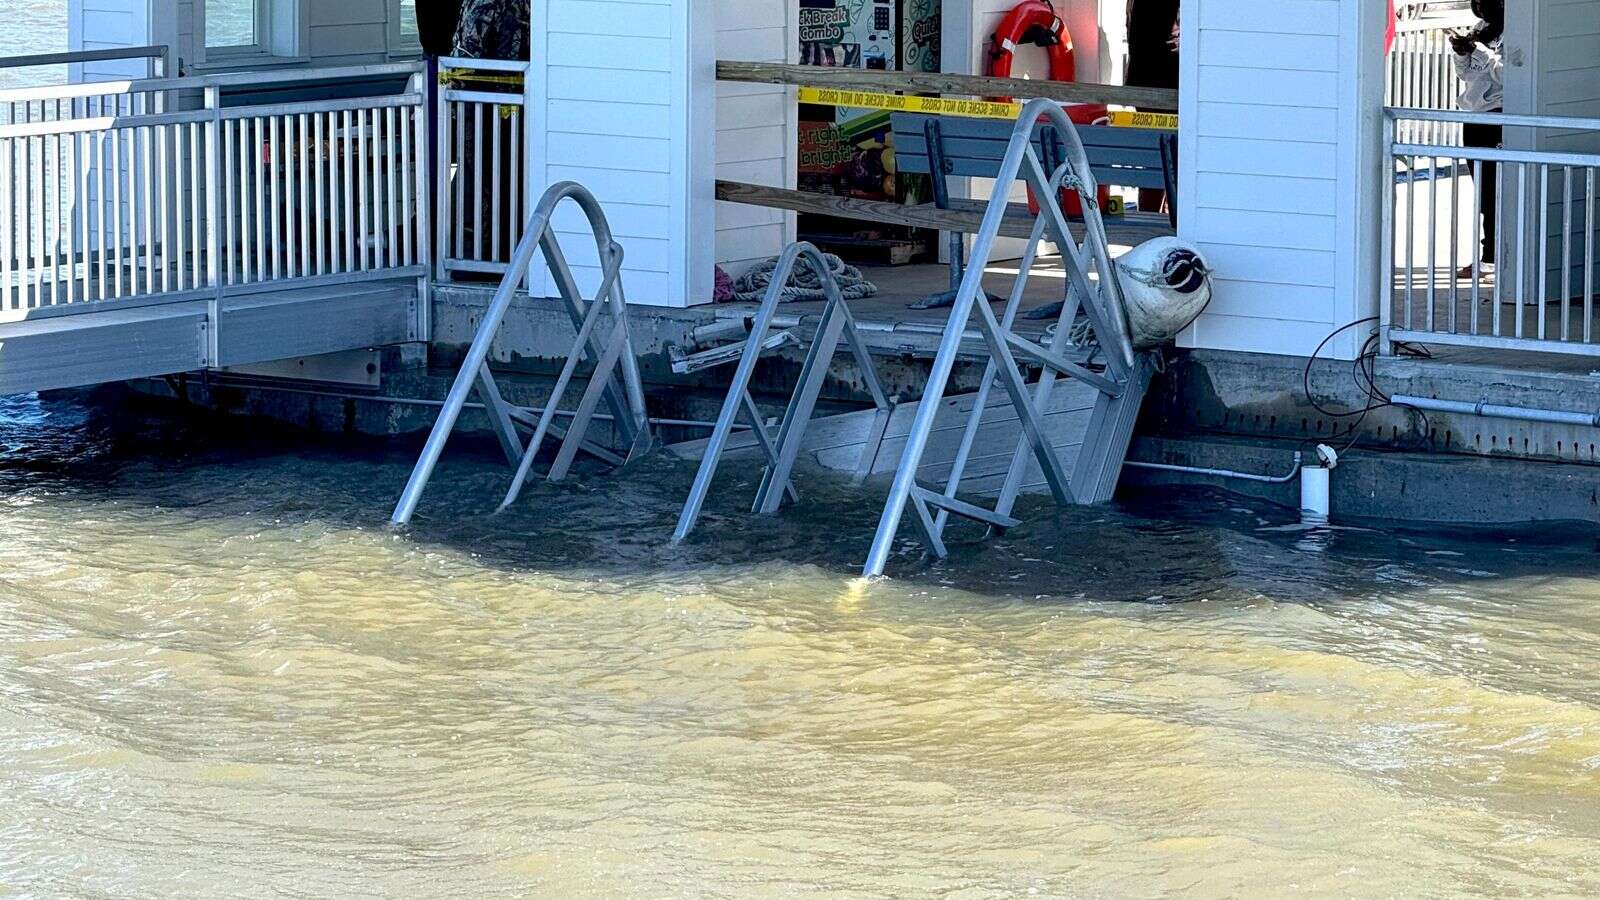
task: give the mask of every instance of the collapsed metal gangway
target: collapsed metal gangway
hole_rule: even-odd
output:
[[[744,414],[767,463],[752,509],[757,514],[777,513],[785,497],[799,501],[791,476],[833,358],[843,338],[852,353],[877,410],[870,435],[863,445],[855,477],[864,481],[881,444],[895,406],[882,387],[870,353],[837,282],[821,251],[806,242],[791,244],[780,257],[737,360],[737,368],[673,535],[674,543],[683,540],[694,529],[739,415]],[[762,354],[799,339],[787,331],[769,337],[785,287],[796,265],[802,262],[810,266],[822,282],[826,303],[776,438],[771,435],[749,389]],[[697,355],[712,365],[736,359],[720,349]]]
[[[535,207],[500,284],[491,301],[419,459],[391,518],[397,525],[411,521],[446,444],[475,389],[514,475],[501,509],[515,502],[547,437],[562,441],[547,477],[551,482],[564,479],[580,451],[614,464],[625,464],[648,452],[654,444],[639,368],[633,349],[622,280],[623,248],[613,237],[604,212],[592,194],[578,183],[562,182],[550,187]],[[541,251],[577,335],[541,415],[506,402],[487,363],[490,351],[518,287],[524,281],[536,250]],[[551,218],[562,202],[571,200],[584,212],[595,239],[602,276],[593,298],[584,298],[554,231]],[[617,455],[590,439],[589,432],[600,403],[605,402],[627,453]],[[579,366],[589,363],[592,372],[565,429],[553,424]],[[533,431],[527,444],[523,445],[518,427]],[[604,314],[611,316],[608,330],[601,327]]]
[[[904,443],[888,498],[864,569],[866,576],[882,575],[908,508],[922,542],[934,556],[946,556],[945,536],[951,517],[974,521],[998,532],[1021,524],[1011,513],[1023,488],[1039,476],[1059,504],[1098,504],[1112,498],[1142,402],[1156,368],[1156,355],[1134,348],[1124,296],[1096,199],[1097,186],[1078,134],[1058,104],[1043,99],[1027,105],[1014,129],[920,401],[897,404],[885,396],[866,346],[836,285],[828,284],[828,301],[777,437],[770,435],[748,389],[761,355],[799,339],[786,333],[771,334],[781,287],[794,265],[802,259],[827,272],[819,254],[807,244],[792,245],[784,254],[737,359],[739,364],[673,537],[680,541],[693,531],[738,417],[746,416],[767,463],[753,511],[773,514],[794,493],[790,478],[830,362],[842,338],[855,355],[877,409],[834,419],[871,417],[871,425],[862,427],[856,466],[857,481],[878,470],[887,430]],[[998,317],[981,283],[1005,219],[1015,214],[1009,200],[1017,179],[1030,187],[1038,209],[1019,271]],[[1012,330],[1042,243],[1048,239],[1057,245],[1066,277],[1066,301],[1042,344]],[[1014,448],[993,508],[960,497],[979,449],[998,443]],[[974,317],[986,366],[976,397],[946,403],[946,389],[958,358],[972,356],[965,344]],[[942,413],[968,416],[953,449],[943,439],[933,455],[928,444]],[[1050,170],[1042,163],[1036,135],[1042,124],[1054,126],[1061,164]],[[1063,190],[1078,194],[1083,210],[1082,238],[1073,236],[1060,200]],[[734,360],[730,348],[717,348],[682,362],[701,369]],[[1011,423],[990,398],[997,384],[1004,391],[1020,427],[1015,444],[1009,444]],[[1082,397],[1086,417],[1063,416],[1061,391]],[[937,490],[918,481],[923,467],[948,476]],[[1078,448],[1069,467],[1056,443]],[[1030,384],[1023,373],[1036,366],[1042,374]],[[1077,383],[1058,389],[1064,375]]]
[[[864,568],[866,576],[882,575],[908,507],[921,542],[936,556],[946,556],[944,536],[951,515],[1003,530],[1019,524],[1011,515],[1030,463],[1036,463],[1054,499],[1060,505],[1102,503],[1112,498],[1140,408],[1156,366],[1153,354],[1136,352],[1130,335],[1122,286],[1113,267],[1105,227],[1096,201],[1097,185],[1075,128],[1058,103],[1036,99],[1025,106],[1014,130],[939,346]],[[964,335],[975,313],[988,358],[978,400],[968,420],[954,466],[941,492],[920,484],[918,475]],[[958,499],[967,462],[982,425],[987,396],[998,381],[1021,420],[1022,434],[994,508],[984,508]],[[1018,179],[1031,189],[1038,210],[1026,253],[1000,318],[984,298],[982,282]],[[1042,346],[1011,329],[1042,238],[1057,244],[1067,281],[1067,299],[1051,337]],[[1071,474],[1053,447],[1042,414],[1061,375],[1094,387],[1099,393]],[[1104,369],[1098,372],[1065,357],[1080,311],[1088,320],[1082,339],[1099,345]],[[1054,126],[1064,162],[1052,173],[1044,168],[1034,136],[1042,122]],[[1083,211],[1083,239],[1074,238],[1059,199],[1063,189],[1077,194]],[[1041,367],[1041,378],[1031,386],[1023,377],[1023,363]]]

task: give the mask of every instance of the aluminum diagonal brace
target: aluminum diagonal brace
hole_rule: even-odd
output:
[[[776,466],[779,457],[777,449],[773,442],[759,409],[750,393],[747,390],[744,394],[744,413],[751,423],[753,433],[767,461],[768,468]],[[785,492],[792,502],[799,502],[799,495],[791,480],[785,480]]]
[[[753,379],[755,368],[760,359],[763,343],[776,314],[778,297],[770,290],[754,317],[728,393],[721,408],[692,486],[674,531],[673,542],[678,543],[687,537],[697,523],[734,425]],[[791,247],[785,254],[786,258],[799,252]]]
[[[841,298],[829,301],[824,311],[817,336],[803,366],[798,386],[787,409],[777,440],[778,459],[775,465],[769,467],[758,490],[753,511],[760,514],[776,514],[781,504],[781,495],[772,490],[773,484],[787,484],[797,460],[806,429],[813,413],[832,360],[848,321]]]
[[[1115,275],[1108,262],[1098,270],[1102,280],[1097,284],[1088,279],[1083,250],[1073,238],[1065,217],[1056,198],[1047,193],[1048,180],[1030,147],[1025,157],[1022,178],[1038,193],[1044,194],[1039,201],[1040,216],[1045,222],[1051,238],[1058,245],[1070,287],[1079,293],[1080,302],[1105,350],[1108,363],[1115,377],[1125,378],[1132,368],[1132,347],[1121,324],[1121,310],[1108,308],[1105,291],[1114,289],[1107,282],[1114,281]],[[1100,257],[1094,228],[1088,224],[1089,209],[1085,209],[1087,235],[1083,245],[1093,249],[1098,263]]]
[[[553,233],[547,233],[540,240],[540,246],[560,294],[564,301],[573,329],[580,328],[588,305],[584,300],[558,241]],[[605,397],[609,409],[625,442],[631,444],[638,438],[637,414],[630,408],[631,386],[616,383],[613,375],[608,374]],[[592,334],[584,349],[587,359],[599,361],[605,350]],[[605,302],[605,296],[597,296],[593,302]],[[642,388],[638,400],[642,403]]]
[[[514,503],[522,488],[546,436],[549,432],[569,384],[574,375],[603,308],[601,303],[591,303],[578,330],[577,336],[554,386],[550,397],[540,417],[506,495],[499,509],[504,510]],[[617,270],[614,264],[606,279],[608,284],[615,279]]]
[[[1058,503],[1064,505],[1072,502],[1073,494],[1068,478],[1048,438],[1041,413],[1042,405],[1036,406],[1028,391],[1010,347],[1001,332],[992,310],[985,304],[978,304],[979,326],[992,357],[998,361],[998,373],[1002,386],[1006,388],[1021,423],[1025,439],[1032,447],[1051,492]]]
[[[997,362],[991,357],[986,364],[972,411],[965,426],[944,494],[949,499],[956,498],[974,447],[995,379]],[[1028,244],[1018,268],[1018,274],[1004,309],[1001,326],[1008,331],[1013,325],[1026,289],[1044,231],[1043,218],[1036,218]],[[942,538],[952,512],[941,507],[935,518],[936,531]]]
[[[616,320],[601,356],[568,426],[568,435],[561,445],[548,477],[550,482],[559,482],[565,478],[574,460],[603,395],[610,386],[612,375],[629,343],[627,339],[628,322],[624,317]]]

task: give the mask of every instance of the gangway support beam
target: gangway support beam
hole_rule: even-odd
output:
[[[1155,364],[1150,354],[1136,352],[1130,339],[1121,284],[1113,268],[1105,227],[1096,201],[1097,185],[1076,130],[1057,102],[1036,100],[1026,105],[1012,134],[937,351],[864,568],[866,577],[882,575],[909,507],[919,537],[931,554],[942,558],[947,552],[944,535],[951,514],[988,525],[992,532],[1020,524],[1011,513],[1031,464],[1036,463],[1058,504],[1105,502],[1114,490]],[[990,357],[945,489],[938,493],[916,481],[965,335],[974,316]],[[997,505],[991,510],[957,499],[994,384],[1004,389],[1023,427]],[[1066,275],[1067,297],[1048,345],[1039,345],[1011,331],[1041,240],[1057,243]],[[1030,188],[1039,208],[1015,283],[1001,315],[997,317],[983,288],[983,277],[1006,222],[1011,191],[1019,179]],[[1099,392],[1088,430],[1069,479],[1043,423],[1054,385],[1061,376],[1073,377]],[[1102,372],[1072,361],[1063,354],[1081,310],[1098,345]],[[1059,199],[1064,189],[1076,193],[1083,210],[1083,239],[1074,238]],[[1043,368],[1037,383],[1027,384],[1018,359]],[[1041,133],[1050,168],[1041,160],[1036,132]]]
[[[595,446],[588,435],[600,402],[609,404],[619,434],[628,447],[623,463],[630,462],[654,447],[641,379],[631,339],[621,275],[623,248],[614,240],[602,208],[589,191],[574,182],[561,182],[550,187],[536,206],[504,276],[491,301],[443,407],[391,518],[396,525],[410,522],[471,393],[477,392],[508,461],[516,470],[502,509],[515,501],[546,438],[553,435],[561,441],[549,479],[557,482],[566,476],[579,450],[613,461],[619,458]],[[557,382],[526,446],[516,426],[529,424],[529,417],[505,400],[487,363],[492,345],[510,308],[516,289],[525,279],[536,251],[542,252],[577,334]],[[570,199],[585,213],[595,239],[602,270],[601,284],[593,298],[583,298],[550,222],[559,204]],[[564,429],[553,424],[560,404],[581,364],[591,364],[591,375],[574,413]],[[613,322],[603,339],[595,333],[604,314],[609,314]]]
[[[877,455],[893,406],[874,367],[873,359],[844,297],[821,252],[809,243],[799,242],[786,248],[773,272],[770,285],[752,321],[735,373],[674,532],[674,544],[686,538],[695,528],[737,419],[744,412],[768,461],[751,511],[757,514],[776,514],[785,499],[798,500],[791,477],[830,365],[842,342],[851,350],[879,413],[873,432],[875,437],[864,444],[858,471],[863,479]],[[822,282],[826,304],[776,438],[769,433],[749,391],[755,369],[764,351],[773,344],[767,339],[786,285],[796,265],[802,262],[812,267]]]

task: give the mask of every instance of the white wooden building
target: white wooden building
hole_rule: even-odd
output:
[[[1183,62],[1180,110],[1180,232],[1208,252],[1218,277],[1216,302],[1185,339],[1190,346],[1305,356],[1339,326],[1377,313],[1389,267],[1380,233],[1394,165],[1383,143],[1385,4],[1380,0],[1182,0]],[[792,214],[715,200],[716,178],[793,187],[797,122],[791,87],[716,82],[715,60],[797,62],[797,0],[534,0],[525,178],[535,188],[567,178],[593,189],[626,246],[630,302],[681,307],[710,301],[714,262],[737,266],[775,254],[795,235]],[[418,54],[408,0],[71,0],[72,49],[168,44],[183,72],[381,62]],[[1511,0],[1506,54],[1508,112],[1600,117],[1600,0]],[[1059,4],[1078,48],[1080,71],[1116,80],[1125,0],[1076,0]],[[945,0],[942,23],[947,71],[973,73],[981,66],[983,42],[1011,0]],[[1549,136],[1508,134],[1507,145],[1590,153],[1600,151],[1600,131],[1578,129]],[[254,24],[251,40],[208,38],[205,9],[241,8]],[[1349,358],[1359,351],[1354,331],[1341,334],[1324,353]],[[115,74],[116,63],[78,73],[90,79]]]

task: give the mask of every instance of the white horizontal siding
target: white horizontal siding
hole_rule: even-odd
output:
[[[728,83],[718,83],[715,108],[716,130],[714,154],[717,178],[792,189],[795,185],[797,125],[793,91],[783,86]],[[797,59],[798,47],[791,24],[799,18],[794,0],[714,0],[716,58],[760,62],[789,62]],[[719,201],[716,205],[716,261],[735,277],[754,263],[779,254],[796,233],[793,213]]]
[[[1583,117],[1600,117],[1600,0],[1545,0],[1536,11],[1534,87],[1531,110],[1540,115]],[[1583,170],[1573,171],[1572,222],[1569,233],[1564,224],[1567,190],[1561,169],[1548,172],[1547,202],[1549,219],[1547,289],[1550,300],[1581,294],[1585,275],[1584,247],[1598,239],[1587,233],[1586,187]],[[1545,131],[1532,135],[1514,128],[1508,136],[1511,146],[1525,146],[1530,139],[1536,149],[1589,154],[1600,153],[1600,134],[1593,131]],[[1508,80],[1507,108],[1517,110],[1520,99],[1515,85]],[[1514,210],[1515,188],[1502,191]],[[1563,254],[1570,254],[1570,270],[1563,272]],[[1525,70],[1514,70],[1510,79],[1526,78]],[[1538,211],[1538,200],[1530,197],[1529,210]],[[1537,239],[1532,239],[1529,251],[1537,251]],[[1537,173],[1530,172],[1530,184],[1538,181]],[[1598,267],[1588,277],[1600,277]],[[1516,39],[1508,34],[1508,44]]]
[[[71,0],[68,7],[68,46],[70,50],[99,50],[148,45],[154,43],[146,0]],[[97,62],[72,66],[68,77],[75,81],[97,81],[146,76],[149,71],[147,62],[143,60]]]
[[[1377,52],[1361,53],[1362,0],[1185,0],[1180,193],[1180,231],[1203,248],[1216,271],[1213,305],[1185,338],[1185,344],[1210,348],[1308,355],[1329,332],[1355,318],[1356,309],[1375,303],[1375,296],[1364,296],[1358,208],[1365,185],[1362,176],[1364,154],[1355,152],[1353,137],[1373,110],[1364,109],[1358,75],[1379,61]],[[1333,348],[1336,355],[1350,355],[1356,337],[1352,330]]]
[[[624,285],[631,303],[679,306],[710,296],[710,263],[707,251],[704,275],[694,272],[692,235],[710,232],[692,225],[699,208],[710,209],[709,177],[699,198],[691,187],[691,160],[696,150],[690,84],[695,0],[547,0],[533,5],[531,47],[534,66],[529,85],[534,121],[528,189],[531,200],[556,181],[575,181],[587,187],[602,204],[613,232],[625,250]],[[575,207],[557,213],[555,230],[582,289],[592,292],[599,284],[598,254],[585,221]],[[549,282],[536,266],[533,289],[548,293]]]
[[[545,185],[568,179],[587,186],[603,205],[613,232],[625,246],[625,286],[637,294],[640,281],[666,279],[675,271],[672,210],[673,196],[671,113],[673,101],[673,11],[670,2],[599,2],[595,0],[559,0],[548,5],[546,38],[532,56],[544,63],[546,101],[569,106],[571,115],[544,128]],[[585,290],[592,290],[600,278],[598,256],[583,218],[573,208],[557,218],[555,224],[567,256]],[[592,125],[607,123],[601,134]],[[607,52],[595,53],[596,46],[607,46]]]
[[[301,52],[312,59],[314,65],[346,65],[385,61],[387,53],[389,3],[385,0],[312,0],[305,8],[307,17],[306,46]]]

